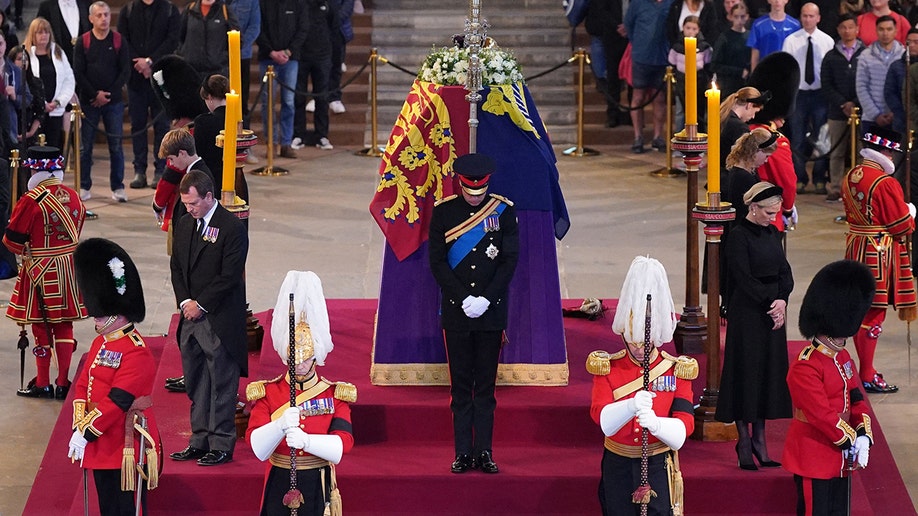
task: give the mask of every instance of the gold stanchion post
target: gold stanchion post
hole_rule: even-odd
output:
[[[664,82],[666,86],[666,124],[665,128],[666,134],[674,134],[673,119],[673,85],[675,82],[675,77],[672,66],[667,66],[664,78]],[[666,145],[666,166],[651,172],[651,175],[658,177],[680,177],[686,174],[681,170],[673,167],[673,149],[671,140],[667,140]]]
[[[380,157],[383,153],[383,149],[377,144],[378,117],[377,84],[378,62],[381,60],[385,63],[387,59],[379,57],[377,48],[373,47],[369,56],[370,63],[370,114],[371,122],[370,146],[354,153],[357,155],[369,157]]]
[[[11,201],[10,206],[15,206],[18,200],[19,194],[19,177],[20,157],[20,153],[19,149],[12,149],[10,159],[10,167],[12,175],[11,178]]]
[[[263,79],[266,85],[267,92],[266,107],[265,111],[266,115],[266,119],[264,123],[266,127],[267,141],[267,151],[266,166],[255,169],[250,173],[260,176],[270,176],[287,175],[289,170],[274,165],[275,147],[273,136],[274,136],[274,82],[276,75],[273,65],[269,65]]]
[[[596,150],[584,147],[583,142],[584,114],[584,91],[585,69],[587,58],[586,50],[582,48],[578,48],[571,60],[576,60],[578,63],[578,94],[577,117],[577,145],[563,151],[564,155],[576,157],[595,156],[600,153]]]
[[[72,168],[74,177],[74,190],[79,193],[80,191],[81,169],[80,161],[81,159],[81,126],[83,114],[79,104],[73,102],[71,113],[71,133],[73,144],[73,164]],[[98,219],[98,214],[88,209],[87,208],[85,216],[86,220],[94,220]]]

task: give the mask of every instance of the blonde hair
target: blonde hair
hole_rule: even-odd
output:
[[[759,127],[743,135],[734,143],[729,154],[726,159],[726,166],[730,168],[740,164],[751,163],[759,149],[769,155],[775,151],[777,146],[775,142],[763,148],[759,147],[773,137],[771,131],[764,128]]]
[[[761,92],[757,89],[751,86],[747,86],[728,96],[720,105],[720,121],[721,125],[725,123],[734,107],[738,105],[742,106],[748,103],[749,99],[754,99],[762,96]]]
[[[196,151],[194,139],[190,132],[185,127],[171,130],[165,134],[160,145],[159,158],[165,158],[170,155],[177,155],[180,150],[184,150],[190,155],[195,155]]]
[[[59,45],[56,44],[50,22],[46,19],[42,17],[36,17],[30,24],[23,44],[28,48],[31,48],[35,46],[36,36],[39,32],[47,32],[49,36],[48,50],[53,49],[54,58],[58,59],[62,59],[63,53]]]

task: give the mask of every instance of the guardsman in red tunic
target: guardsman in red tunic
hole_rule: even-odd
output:
[[[116,243],[100,238],[93,238],[80,243],[74,255],[76,276],[90,316],[94,318],[96,331],[99,335],[91,344],[85,363],[74,385],[72,436],[69,445],[68,456],[83,468],[92,470],[101,515],[134,515],[138,496],[146,515],[146,491],[157,487],[161,463],[161,445],[155,419],[151,409],[156,363],[152,354],[134,325],[145,318],[145,305],[139,273],[129,255]],[[137,465],[145,472],[138,482]]]
[[[848,477],[853,471],[867,466],[870,447],[873,443],[871,421],[854,363],[845,347],[846,338],[859,331],[859,324],[874,299],[875,280],[871,271],[859,262],[846,260],[831,263],[818,272],[811,282],[801,305],[799,325],[801,333],[812,341],[790,366],[787,381],[795,411],[786,439],[782,465],[794,475],[798,496],[797,515],[845,514],[850,497]]]
[[[649,500],[648,515],[681,515],[683,509],[681,483],[672,481],[679,476],[677,451],[694,428],[692,381],[698,374],[698,363],[690,357],[675,357],[655,349],[671,339],[675,328],[675,310],[664,268],[657,260],[638,256],[633,262],[624,283],[613,323],[613,330],[622,335],[627,348],[611,355],[603,351],[595,351],[588,357],[587,370],[594,375],[590,415],[605,435],[599,498],[605,516],[639,514],[641,505],[631,500],[641,474],[642,430],[648,429],[648,483],[656,495]],[[647,390],[643,389],[643,370],[646,300],[648,293],[651,297],[650,343],[649,382]]]
[[[349,403],[356,403],[356,386],[343,382],[333,382],[319,376],[314,367],[323,365],[327,354],[333,349],[325,300],[319,278],[312,272],[289,271],[280,290],[272,324],[272,337],[275,349],[282,362],[289,365],[290,344],[294,346],[294,370],[272,380],[253,382],[246,389],[248,399],[255,402],[250,414],[247,437],[256,456],[267,463],[261,513],[266,516],[288,516],[295,507],[299,515],[321,516],[328,505],[332,516],[341,516],[341,502],[336,483],[335,468],[344,454],[350,451],[354,444]],[[290,493],[291,450],[295,450],[297,494]],[[294,343],[290,342],[290,318],[297,319]],[[291,380],[295,386],[296,406],[291,406]],[[293,308],[289,302],[291,292],[294,296]]]
[[[15,205],[3,239],[4,245],[15,254],[23,256],[23,263],[7,309],[7,317],[21,324],[30,324],[35,341],[33,352],[36,358],[37,373],[25,389],[17,391],[17,396],[64,399],[69,389],[69,369],[76,343],[73,337],[72,321],[85,318],[86,314],[74,277],[73,256],[85,217],[85,209],[76,191],[62,184],[62,159],[59,149],[52,147],[31,147],[23,166],[33,169],[27,192]],[[50,368],[53,358],[58,370],[55,386],[51,384]]]
[[[890,393],[898,391],[897,386],[888,384],[874,366],[873,362],[877,344],[889,304],[898,312],[899,320],[912,321],[918,318],[915,287],[909,251],[907,247],[907,236],[914,231],[915,206],[906,202],[901,185],[892,175],[895,169],[892,157],[897,152],[901,152],[900,135],[894,131],[876,127],[872,132],[864,134],[865,148],[861,150],[862,163],[851,169],[842,182],[841,194],[849,227],[844,258],[864,263],[874,275],[876,282],[876,292],[874,300],[853,340],[860,362],[860,378],[866,391],[874,393]]]

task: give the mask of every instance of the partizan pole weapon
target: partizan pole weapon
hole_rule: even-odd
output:
[[[295,320],[294,293],[289,293],[289,334],[288,357],[287,361],[290,389],[290,407],[297,407],[296,396],[295,347]],[[291,516],[297,516],[299,506],[305,502],[302,494],[297,487],[296,448],[290,447],[290,488],[283,500],[284,505],[290,508]]]
[[[647,516],[648,512],[648,504],[651,498],[657,495],[649,485],[648,476],[648,445],[649,433],[646,428],[642,428],[641,435],[641,483],[632,495],[632,502],[641,504],[641,516]],[[650,336],[651,330],[651,294],[647,294],[647,298],[645,316],[645,326],[642,365],[643,373],[643,386],[642,390],[648,390],[649,384],[650,360],[651,351],[653,347]]]

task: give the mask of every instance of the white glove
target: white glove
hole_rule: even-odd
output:
[[[467,311],[472,302],[475,298],[474,296],[470,295],[463,300],[462,305],[462,310]]]
[[[856,456],[858,467],[863,468],[867,467],[869,456],[869,449],[871,445],[870,440],[867,436],[858,436],[855,441],[852,451]]]
[[[299,428],[297,427],[286,430],[286,444],[292,449],[305,449],[309,447],[310,443],[310,436]]]
[[[72,462],[78,460],[82,461],[84,455],[84,451],[88,441],[83,436],[78,430],[74,430],[69,442],[68,456]]]
[[[788,227],[796,226],[798,219],[798,212],[796,206],[793,206],[790,215],[782,215],[785,226]]]
[[[334,435],[313,434],[309,436],[309,444],[304,450],[316,456],[327,460],[335,464],[339,463],[343,454],[343,442],[340,436]]]
[[[490,301],[482,296],[474,297],[465,311],[466,315],[471,318],[477,318],[484,314],[490,305]]]
[[[653,405],[653,398],[657,395],[653,392],[641,390],[636,393],[634,397],[629,400],[630,406],[633,410],[633,412],[636,416],[642,409],[651,410]]]
[[[914,219],[916,216],[916,208],[914,204],[910,202],[911,203],[907,203],[908,208],[910,216]]]
[[[288,407],[276,421],[282,431],[286,432],[290,428],[298,428],[300,421],[300,411],[299,407]]]
[[[642,408],[637,411],[636,415],[638,420],[638,424],[643,428],[646,428],[650,433],[655,435],[661,429],[661,422],[659,417],[649,408]]]

